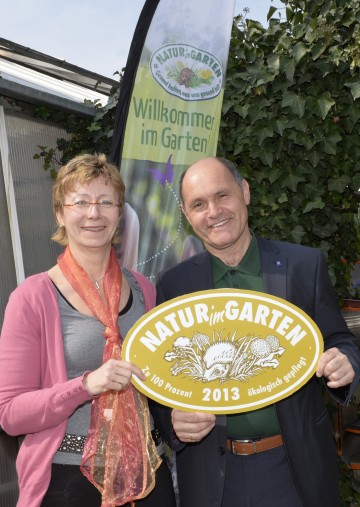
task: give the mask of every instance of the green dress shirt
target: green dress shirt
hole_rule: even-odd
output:
[[[217,289],[222,288],[235,288],[245,290],[252,290],[260,292],[264,292],[261,264],[260,253],[256,238],[253,236],[247,252],[239,264],[233,268],[226,265],[217,257],[211,255],[214,287]],[[228,434],[230,438],[246,439],[247,438],[256,438],[275,435],[280,433],[280,431],[274,405],[260,409],[239,414],[231,414],[227,416]]]

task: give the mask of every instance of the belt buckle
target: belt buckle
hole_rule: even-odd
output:
[[[256,441],[255,441],[251,439],[247,439],[245,440],[231,440],[231,449],[233,454],[245,456],[243,455],[248,455],[251,453],[245,453],[237,452],[234,447],[234,442],[243,443],[252,443],[253,445],[253,454],[257,454],[257,450]]]

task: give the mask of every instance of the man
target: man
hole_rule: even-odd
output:
[[[155,410],[159,424],[172,440],[176,455],[176,465],[181,507],[336,507],[340,506],[338,479],[338,466],[330,422],[324,402],[322,387],[323,381],[334,398],[343,403],[348,402],[358,382],[360,358],[355,338],[349,331],[341,315],[322,254],[319,250],[277,241],[269,241],[255,236],[249,228],[247,207],[250,202],[250,190],[247,181],[241,178],[230,161],[218,158],[204,158],[190,166],[181,178],[180,187],[182,210],[197,236],[202,240],[206,250],[159,275],[157,285],[158,303],[195,291],[228,287],[260,291],[283,298],[301,308],[316,322],[324,338],[325,350],[319,361],[315,375],[306,385],[287,398],[273,405],[248,413],[216,416],[208,413],[189,413],[158,406]]]

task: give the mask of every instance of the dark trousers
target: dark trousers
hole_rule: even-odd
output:
[[[300,499],[291,474],[286,456],[284,446],[279,447],[257,454],[246,456],[235,455],[228,451],[227,455],[224,494],[221,507],[304,507]]]
[[[81,472],[79,466],[54,464],[52,466],[51,479],[48,490],[42,502],[41,507],[101,507],[101,494],[88,480]],[[135,501],[136,507],[175,507],[175,501],[170,471],[164,461],[156,472],[156,484],[154,489],[146,498]],[[131,507],[128,503],[123,507]]]

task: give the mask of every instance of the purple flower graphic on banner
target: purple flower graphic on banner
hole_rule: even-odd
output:
[[[156,168],[153,168],[149,169],[154,179],[155,180],[156,180],[165,188],[167,181],[170,185],[173,182],[174,178],[173,166],[171,163],[172,154],[168,157],[167,164],[166,163],[165,173]]]

